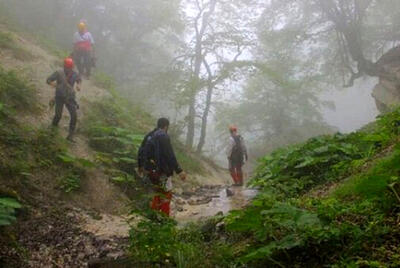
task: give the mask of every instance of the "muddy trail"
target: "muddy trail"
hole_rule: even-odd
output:
[[[18,226],[16,241],[23,247],[24,251],[1,249],[2,256],[9,260],[15,260],[15,264],[8,262],[9,267],[131,267],[131,263],[125,263],[126,253],[129,247],[129,229],[139,221],[138,217],[132,216],[120,216],[80,209],[61,202],[57,206],[44,208],[30,212],[29,219]],[[172,205],[172,216],[181,226],[190,222],[197,222],[222,213],[226,215],[230,210],[244,208],[256,194],[256,190],[249,189],[242,187],[229,187],[222,185],[204,185],[193,189],[174,194]],[[17,261],[26,258],[25,252],[29,252],[28,262],[23,264]]]

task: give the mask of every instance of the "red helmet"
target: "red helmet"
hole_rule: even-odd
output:
[[[237,127],[235,125],[231,125],[229,128],[230,131],[233,132],[237,132]]]
[[[74,67],[74,62],[72,58],[68,57],[69,58],[65,58],[64,63],[64,68],[71,69],[75,68]]]

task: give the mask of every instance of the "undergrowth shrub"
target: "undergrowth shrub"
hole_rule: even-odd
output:
[[[5,71],[0,66],[0,102],[2,105],[3,109],[7,109],[9,114],[13,111],[22,112],[20,113],[38,112],[39,110],[38,102],[37,98],[36,89],[26,81],[20,77],[13,71]]]
[[[94,167],[94,165],[91,161],[73,156],[64,151],[57,155],[58,166],[62,166],[67,171],[64,176],[60,177],[59,182],[60,187],[64,192],[69,193],[80,189],[81,182],[81,178],[85,178],[86,174],[85,175],[86,169]]]
[[[339,133],[332,136],[323,136],[310,139],[305,143],[276,150],[276,151],[260,160],[260,163],[255,175],[250,184],[253,186],[259,186],[272,190],[285,196],[294,196],[306,192],[317,185],[322,184],[328,181],[334,181],[349,175],[354,169],[359,168],[380,151],[394,141],[399,133],[400,129],[400,108],[393,112],[385,115],[378,118],[375,129],[369,132],[357,132],[345,135]]]
[[[173,220],[160,215],[157,217],[154,216],[143,220],[136,226],[132,228],[130,233],[131,239],[130,254],[133,259],[140,260],[147,264],[150,267],[160,266],[161,267],[180,267],[184,268],[211,267],[211,262],[205,256],[207,249],[204,242],[204,235],[201,229],[195,224],[185,226],[184,228],[178,228],[177,223]]]
[[[35,58],[33,54],[19,45],[17,40],[15,40],[15,38],[11,33],[1,32],[0,33],[0,49],[8,49],[12,51],[14,57],[19,60],[27,61],[32,60]]]
[[[377,263],[382,266],[396,267],[400,262],[394,262],[389,255],[394,257],[400,250],[393,250],[384,242],[393,237],[399,237],[400,231],[392,225],[387,225],[400,210],[399,186],[400,164],[400,151],[397,145],[390,157],[374,160],[376,156],[398,141],[400,114],[398,110],[378,118],[375,127],[368,132],[362,131],[346,135],[325,136],[311,139],[306,143],[278,150],[261,160],[257,173],[251,184],[260,186],[260,193],[251,206],[242,211],[233,212],[225,219],[228,229],[245,237],[251,236],[253,240],[237,260],[238,263],[245,263],[253,267],[286,267],[299,265],[343,267],[340,265],[361,265]],[[320,184],[337,180],[350,176],[338,189],[326,197],[321,199],[303,194]],[[377,247],[381,247],[381,252],[370,255]]]
[[[90,139],[89,143],[92,148],[99,152],[97,159],[105,164],[118,169],[127,174],[134,174],[134,169],[137,163],[137,150],[143,138],[143,135],[135,135],[125,129],[114,127],[94,127],[90,129]]]
[[[13,198],[7,197],[0,197],[0,226],[3,226],[10,225],[16,221],[15,213],[17,208],[18,209],[22,207],[22,206],[18,201]]]

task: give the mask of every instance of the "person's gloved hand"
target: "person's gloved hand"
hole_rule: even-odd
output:
[[[57,86],[57,82],[55,81],[51,82],[50,81],[49,85],[54,88],[58,87]]]
[[[138,169],[138,175],[142,177],[144,174],[144,169],[145,168],[141,167],[139,168]]]

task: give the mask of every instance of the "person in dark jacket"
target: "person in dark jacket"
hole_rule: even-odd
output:
[[[227,156],[229,164],[229,168],[231,175],[234,182],[234,186],[243,186],[243,173],[242,168],[244,164],[248,159],[247,149],[246,148],[243,137],[238,134],[236,126],[230,126],[229,130],[230,132],[230,139],[229,144],[227,148]]]
[[[74,88],[76,83],[76,90],[80,91],[81,77],[73,70],[74,66],[73,58],[66,58],[64,61],[64,69],[54,72],[47,80],[47,84],[51,85],[56,88],[56,93],[54,101],[55,103],[55,115],[51,124],[55,127],[57,127],[62,116],[63,110],[64,105],[65,105],[70,115],[70,119],[69,132],[67,139],[73,143],[73,136],[75,131],[77,120],[77,110],[78,106],[75,97],[75,90]]]
[[[172,186],[171,177],[174,173],[178,174],[181,180],[186,180],[186,174],[179,165],[177,160],[168,134],[169,120],[165,118],[160,118],[157,123],[157,128],[146,135],[139,150],[138,165],[139,173],[143,174],[150,180],[154,187],[155,194],[152,201],[151,208],[162,212],[168,216],[170,215],[170,204],[172,197]]]

